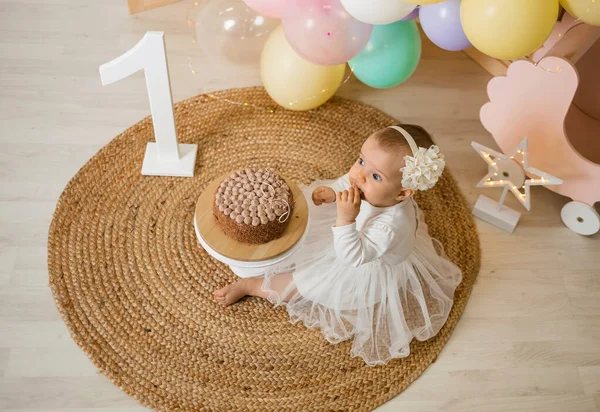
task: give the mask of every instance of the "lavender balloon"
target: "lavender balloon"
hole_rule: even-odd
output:
[[[439,47],[446,50],[455,51],[463,50],[471,46],[470,42],[467,38],[463,30],[460,17],[460,8],[461,0],[447,0],[440,3],[428,5],[421,5],[419,13],[419,19],[424,32],[431,41]]]
[[[304,59],[316,64],[329,66],[345,63],[359,53],[367,43],[370,37],[373,26],[359,21],[351,16],[342,5],[341,0],[288,0],[284,8],[282,19],[285,35],[292,48]]]
[[[400,20],[401,21],[408,21],[416,19],[419,15],[419,7],[416,7],[412,12],[405,17]]]

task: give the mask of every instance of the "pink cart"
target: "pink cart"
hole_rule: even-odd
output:
[[[482,107],[480,117],[483,125],[491,133],[503,152],[508,153],[527,135],[529,143],[530,164],[563,180],[564,184],[547,188],[574,200],[563,206],[561,217],[567,227],[579,234],[592,235],[600,231],[600,216],[593,205],[600,200],[600,29],[581,23],[566,14],[543,47],[534,54],[532,60],[519,60],[510,65],[506,76],[495,77],[488,84],[489,102]]]

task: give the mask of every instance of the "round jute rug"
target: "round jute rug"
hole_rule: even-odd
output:
[[[140,174],[147,141],[153,140],[153,126],[149,117],[127,130],[99,151],[68,184],[58,202],[49,233],[48,259],[50,283],[56,304],[76,343],[114,384],[143,404],[161,410],[264,411],[364,411],[373,409],[401,392],[432,363],[450,336],[466,304],[480,264],[479,242],[472,216],[450,173],[446,172],[436,188],[417,196],[433,235],[443,243],[450,258],[462,268],[464,279],[456,292],[455,303],[446,326],[431,341],[412,343],[410,357],[378,367],[368,367],[360,358],[350,358],[350,342],[330,345],[318,331],[290,324],[286,311],[258,298],[247,298],[225,310],[213,301],[212,291],[236,279],[227,267],[211,258],[199,245],[194,232],[193,219],[195,203],[208,182],[229,171],[249,166],[272,167],[305,184],[316,178],[334,178],[344,174],[355,160],[363,140],[374,130],[398,122],[379,111],[358,102],[337,98],[313,111],[299,113],[276,108],[262,88],[246,88],[198,96],[175,105],[179,142],[200,144],[194,178],[148,177]],[[253,103],[248,105],[233,104],[227,101]]]

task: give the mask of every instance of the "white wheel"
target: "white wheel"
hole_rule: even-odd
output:
[[[571,201],[564,206],[561,211],[561,217],[564,223],[568,228],[577,233],[583,235],[592,235],[596,233],[600,230],[600,216],[593,207],[584,203],[575,201]]]

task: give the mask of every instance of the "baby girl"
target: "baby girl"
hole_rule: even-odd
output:
[[[440,244],[429,236],[422,214],[413,198],[415,191],[431,189],[442,174],[445,164],[437,146],[419,147],[414,139],[431,141],[428,133],[418,126],[405,125],[385,128],[372,134],[363,144],[357,160],[347,174],[335,181],[318,181],[303,189],[304,195],[310,197],[308,234],[300,249],[283,263],[271,269],[262,277],[241,279],[215,292],[215,299],[222,305],[229,305],[248,295],[262,297],[277,305],[285,306],[293,323],[301,321],[308,327],[319,327],[327,340],[333,344],[353,338],[351,355],[360,357],[368,364],[373,366],[409,355],[409,345],[413,338],[424,341],[435,335],[445,323],[453,303],[454,292],[462,277],[460,269],[446,258]]]

